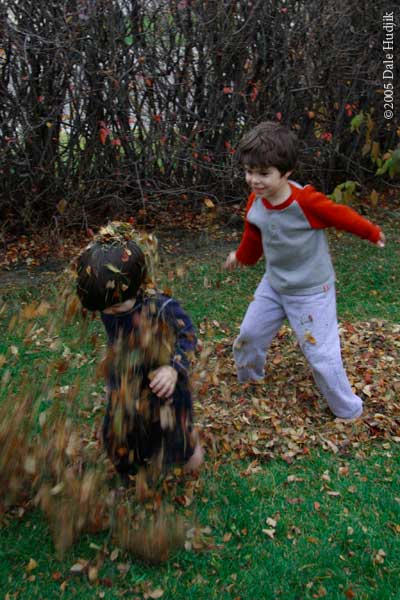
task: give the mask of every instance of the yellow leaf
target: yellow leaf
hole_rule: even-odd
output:
[[[32,557],[29,561],[28,565],[26,567],[26,571],[29,572],[33,571],[38,565],[37,561],[35,561]]]
[[[371,194],[370,195],[370,200],[373,207],[376,207],[378,203],[379,194],[375,191],[377,190],[372,190]]]
[[[70,568],[70,572],[76,575],[83,573],[87,566],[88,562],[89,561],[85,560],[79,559],[77,563],[76,563]]]
[[[154,590],[147,593],[147,597],[154,599],[156,599],[160,598],[164,595],[164,591],[160,588],[158,588]]]
[[[317,343],[315,338],[312,336],[311,332],[307,331],[306,332],[304,336],[304,340],[309,342],[311,344],[315,344]]]
[[[275,529],[262,529],[262,532],[266,535],[271,539],[274,539],[275,533]]]
[[[110,263],[109,263],[105,265],[108,269],[115,273],[121,273],[121,271],[115,266]]]
[[[59,201],[57,205],[57,210],[58,210],[60,214],[62,214],[64,213],[67,206],[67,203],[65,199],[63,199]]]
[[[91,583],[95,582],[97,580],[98,576],[98,569],[94,566],[90,566],[88,572],[88,578]]]
[[[380,154],[380,147],[379,142],[373,142],[372,145],[371,153],[371,157],[376,161],[378,158]]]
[[[204,200],[204,204],[210,209],[215,208],[215,206],[213,202],[210,198],[205,198]]]

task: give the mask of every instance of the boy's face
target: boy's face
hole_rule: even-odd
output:
[[[135,298],[131,299],[129,299],[121,303],[115,304],[107,308],[103,311],[105,314],[109,314],[113,315],[120,314],[127,312],[132,309],[135,303]]]
[[[266,167],[252,168],[247,165],[244,165],[246,182],[257,196],[268,198],[272,198],[279,195],[279,194],[288,184],[288,178],[291,172],[283,174],[274,166]]]

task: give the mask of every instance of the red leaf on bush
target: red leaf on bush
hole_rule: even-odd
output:
[[[102,126],[100,129],[99,134],[100,140],[103,145],[105,144],[107,138],[110,134],[110,130],[106,127]]]
[[[250,95],[250,98],[253,103],[257,98],[259,91],[257,87],[255,86],[254,86]]]

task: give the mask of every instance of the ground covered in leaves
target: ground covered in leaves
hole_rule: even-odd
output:
[[[353,323],[345,322],[341,324],[342,353],[350,381],[354,389],[364,400],[364,413],[361,418],[349,423],[335,419],[317,390],[306,362],[290,329],[286,326],[282,328],[270,351],[271,360],[267,365],[265,383],[243,386],[236,381],[231,349],[233,339],[223,338],[216,343],[210,356],[210,380],[199,387],[199,401],[197,405],[197,414],[202,426],[204,438],[216,449],[216,458],[225,460],[251,458],[261,463],[277,456],[291,462],[298,456],[307,455],[312,447],[320,446],[335,453],[348,454],[365,442],[375,439],[391,440],[400,444],[400,373],[398,367],[400,360],[400,325],[375,320],[368,322]]]
[[[46,283],[43,299],[32,300],[29,290],[15,300],[15,279],[7,280],[14,316],[10,318],[6,305],[0,312],[4,338],[0,353],[1,380],[0,425],[0,502],[7,549],[0,549],[0,557],[24,571],[18,588],[8,579],[8,598],[38,598],[46,596],[36,578],[43,561],[51,558],[50,586],[54,593],[74,594],[78,581],[85,581],[102,598],[133,596],[139,598],[169,598],[187,567],[193,573],[187,589],[196,589],[200,598],[251,598],[251,587],[246,590],[237,571],[227,574],[227,581],[217,575],[234,553],[237,564],[251,566],[259,552],[268,561],[271,553],[258,538],[258,534],[276,545],[283,555],[279,579],[299,557],[294,546],[304,538],[307,545],[318,549],[326,534],[329,544],[335,545],[334,534],[328,535],[328,521],[342,518],[334,505],[324,503],[344,500],[349,492],[357,500],[360,484],[368,486],[362,468],[353,466],[352,459],[361,461],[375,447],[386,453],[379,481],[392,485],[391,499],[400,502],[392,471],[392,448],[400,445],[400,324],[381,319],[340,319],[343,360],[353,389],[364,399],[364,416],[350,424],[335,419],[319,395],[307,365],[289,327],[284,326],[271,347],[264,384],[241,386],[236,379],[231,349],[240,318],[232,313],[231,300],[242,313],[256,285],[251,278],[233,289],[234,277],[205,266],[193,277],[193,264],[214,250],[218,261],[238,242],[235,231],[221,236],[217,227],[212,237],[201,233],[191,241],[190,253],[196,250],[196,259],[185,257],[186,239],[165,239],[163,263],[167,279],[174,287],[178,276],[182,281],[180,296],[195,318],[201,345],[193,375],[196,418],[206,451],[206,463],[202,473],[183,478],[179,468],[151,487],[139,477],[133,478],[130,487],[123,490],[101,448],[97,434],[104,410],[102,383],[95,370],[105,345],[94,322],[83,336],[86,346],[74,338],[81,327],[75,322],[71,330],[60,334],[63,319],[54,319],[61,299],[51,297]],[[396,577],[392,553],[380,542],[361,541],[360,552],[342,550],[339,561],[366,554],[372,569],[389,569],[381,576]],[[284,595],[285,585],[270,580],[277,597],[321,598],[329,595],[329,563],[321,576],[297,582],[300,596]],[[245,504],[256,493],[261,507],[272,488],[264,482],[270,477],[278,479],[266,515],[245,512]],[[306,534],[301,522],[300,506],[315,511],[315,525],[323,516],[321,531]],[[168,564],[165,571],[131,571],[136,561]],[[73,242],[54,270],[45,267],[41,269],[47,281],[53,281],[55,273],[77,247]],[[47,543],[45,556],[33,551],[39,534],[46,535],[49,528],[54,545]],[[341,598],[373,598],[356,594],[354,585],[343,579]],[[307,501],[307,470],[315,471],[318,488]],[[381,267],[379,263],[372,282],[365,280],[379,300]],[[400,520],[392,516],[385,525],[390,535],[400,535]],[[256,526],[258,544],[251,560],[247,541]],[[21,248],[16,241],[16,254],[9,251],[5,259],[9,269]],[[81,551],[81,539],[89,533],[88,550]],[[351,539],[355,524],[346,524],[345,535]],[[32,545],[24,552],[24,539],[28,530]],[[312,462],[322,451],[324,468]],[[254,582],[254,591],[262,588],[253,570]],[[318,555],[314,563],[322,566],[324,555]],[[31,269],[29,247],[24,262]],[[368,534],[377,535],[378,520]],[[19,545],[12,551],[14,530]],[[291,470],[282,476],[280,463]],[[310,567],[305,557],[301,569]],[[32,271],[31,286],[38,272]],[[391,262],[391,277],[397,276]],[[59,558],[53,560],[54,548]]]

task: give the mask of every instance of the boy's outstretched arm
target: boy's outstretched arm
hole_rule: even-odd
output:
[[[307,219],[312,227],[318,229],[329,227],[333,227],[339,230],[344,230],[381,247],[385,245],[385,236],[379,226],[373,223],[348,206],[336,203],[322,193],[317,191],[311,185],[307,185],[299,194],[299,203]]]

